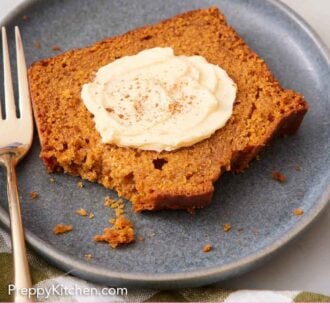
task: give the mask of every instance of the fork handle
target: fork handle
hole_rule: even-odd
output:
[[[11,235],[13,256],[14,276],[15,293],[14,302],[33,302],[35,298],[31,295],[25,294],[24,295],[22,289],[28,289],[32,288],[32,283],[29,268],[25,243],[23,224],[22,221],[20,204],[17,186],[17,180],[15,166],[16,166],[13,155],[9,154],[1,155],[1,159],[7,171],[7,190],[10,219]]]

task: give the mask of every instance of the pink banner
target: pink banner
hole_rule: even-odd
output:
[[[330,304],[208,304],[164,303],[142,304],[63,304],[0,304],[1,329],[32,329],[36,330],[69,329],[121,329],[142,329],[146,330],[177,329],[199,329],[203,330],[218,329],[241,329],[265,330],[304,329],[329,329],[328,317],[330,310]]]

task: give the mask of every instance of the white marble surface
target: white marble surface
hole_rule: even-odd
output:
[[[306,232],[281,252],[273,259],[265,265],[254,271],[234,279],[219,284],[219,286],[231,288],[288,290],[292,289],[299,290],[306,290],[330,295],[330,204],[314,225]],[[284,2],[302,16],[317,32],[328,46],[330,48],[330,0],[285,0]],[[22,0],[0,0],[0,20],[15,7],[24,1]]]

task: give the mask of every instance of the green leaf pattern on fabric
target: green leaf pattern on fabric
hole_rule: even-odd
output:
[[[306,292],[301,292],[301,293],[297,295],[294,299],[294,302],[299,303],[330,303],[330,297],[328,296],[323,295],[314,293]]]
[[[12,301],[13,297],[8,294],[8,285],[13,283],[13,264],[12,255],[8,253],[0,253],[0,263],[1,267],[0,280],[0,302],[7,302]],[[30,267],[32,279],[32,282],[35,284],[39,282],[48,278],[48,273],[46,268],[39,268],[30,264]]]

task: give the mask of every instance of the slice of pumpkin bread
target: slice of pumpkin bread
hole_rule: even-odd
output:
[[[302,96],[291,90],[284,90],[272,74],[263,60],[255,54],[226,22],[225,18],[216,7],[184,13],[154,25],[137,29],[121,35],[98,42],[87,48],[72,50],[52,58],[42,60],[33,64],[28,71],[33,106],[42,148],[41,156],[49,172],[62,171],[92,181],[98,182],[108,188],[116,190],[120,195],[132,201],[135,211],[147,210],[203,207],[211,201],[215,182],[223,171],[242,171],[264,146],[276,135],[294,133],[298,128],[307,109],[307,105]],[[238,86],[237,96],[232,116],[225,126],[217,131],[209,138],[195,145],[169,152],[160,153],[129,148],[122,148],[108,144],[102,144],[99,133],[95,129],[92,115],[85,107],[80,96],[82,85],[93,80],[95,72],[101,67],[123,56],[136,54],[142,50],[155,47],[172,47],[176,55],[200,55],[206,58],[208,62],[219,65],[226,71]]]

